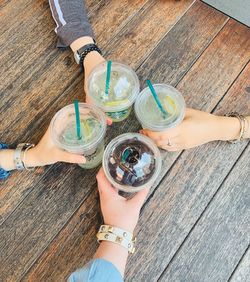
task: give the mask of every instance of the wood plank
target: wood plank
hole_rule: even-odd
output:
[[[159,43],[157,47],[143,63],[139,68],[137,72],[143,84],[143,88],[145,85],[145,79],[149,78],[156,83],[159,82],[170,83],[168,84],[176,85],[192,66],[204,51],[218,33],[227,22],[229,18],[217,11],[208,7],[199,1],[196,1],[186,13]]]
[[[204,210],[231,169],[241,153],[247,145],[246,141],[233,146],[225,142],[213,142],[198,148],[186,151],[182,154],[173,167],[163,180],[143,210],[138,232],[139,242],[138,251],[136,255],[130,259],[127,273],[128,281],[133,278],[139,281],[143,281],[150,277],[152,281],[157,281],[161,273],[168,264]],[[244,70],[244,71],[227,94],[220,104],[218,111],[224,113],[235,110],[243,113],[249,113],[249,104],[247,103],[249,94],[246,90],[250,82],[250,63]],[[142,274],[140,268],[144,264],[144,270]],[[146,244],[148,249],[143,248]]]
[[[113,58],[118,61],[129,62],[131,66],[135,68],[142,63],[142,62],[156,46],[163,37],[180,18],[192,3],[194,0],[178,1],[173,0],[165,1],[152,0],[147,2],[132,20],[119,32],[119,36],[115,37],[109,44],[113,47],[107,51],[106,55]]]
[[[205,152],[204,147],[188,151],[188,157],[181,160],[173,173],[168,175],[164,182],[150,200],[149,205],[144,208],[140,223],[138,228],[140,240],[137,253],[132,257],[128,267],[128,281],[148,281],[145,279],[153,279],[161,274],[152,268],[160,266],[156,258],[163,260],[161,251],[169,244],[168,250],[164,254],[170,252],[169,260],[185,237],[184,233],[178,234],[182,231],[174,220],[181,213],[183,218],[187,210],[183,208],[184,203],[192,201],[187,208],[192,207],[193,219],[194,223],[198,212],[202,210],[198,202],[193,208],[191,204],[197,200],[191,197],[195,187],[183,187],[185,182],[189,180],[190,175],[195,175],[199,173],[194,182],[199,183],[196,195],[199,201],[202,193],[207,200],[208,193],[212,197],[214,191],[210,192],[210,188],[216,180],[207,188],[207,192],[204,194],[204,187],[209,180],[209,176],[215,172],[216,177],[222,181],[228,170],[230,169],[238,155],[244,148],[245,144],[240,144],[232,148],[226,144],[212,144],[207,146]],[[92,210],[92,204],[88,207],[83,203],[76,215],[71,220],[62,231],[54,240],[25,278],[39,281],[40,277],[50,277],[54,280],[57,276],[63,278],[73,271],[76,266],[82,266],[86,261],[90,259],[96,248],[94,234],[98,225],[95,218],[95,214],[91,212],[92,224],[95,228],[83,233],[80,226],[75,228],[75,222],[83,210]],[[250,65],[248,66],[234,85],[226,97],[225,103],[222,104],[221,110],[225,111],[233,109],[241,112],[246,113],[248,109],[246,103],[248,95],[245,89],[249,82]],[[178,204],[180,196],[187,190],[185,197],[179,205],[180,210],[176,216],[174,211],[171,212],[171,208]],[[166,169],[169,168],[169,160],[173,157],[167,152],[164,165]],[[214,159],[216,160],[215,168],[212,171],[207,168]],[[225,160],[224,155],[228,155],[229,161],[223,169],[221,165]],[[145,264],[145,275],[141,274],[140,266]],[[179,171],[185,170],[181,175],[187,175],[186,179],[180,178]],[[160,218],[168,218],[167,222],[164,226]],[[195,154],[200,151],[204,151],[204,155],[199,157]],[[236,93],[242,93],[241,98],[236,101]],[[189,163],[198,163],[197,167],[190,167]],[[192,221],[189,226],[184,225],[187,229],[192,227]],[[145,250],[145,244],[148,244],[149,251]],[[167,261],[163,263],[162,271],[166,265]],[[209,158],[203,165],[203,159]],[[152,253],[156,254],[153,262]],[[160,233],[163,232],[163,243]],[[67,234],[72,234],[69,240]],[[150,229],[151,234],[145,229]],[[79,249],[85,251],[79,253]],[[94,244],[92,249],[89,245]],[[168,226],[173,230],[169,231]],[[199,172],[199,166],[201,167],[201,171]],[[173,187],[177,191],[172,191]],[[184,232],[189,232],[185,228]],[[169,216],[168,211],[172,213]],[[146,239],[146,235],[150,236]],[[180,238],[177,242],[176,238]],[[168,242],[171,238],[172,242]],[[163,244],[167,245],[163,248]],[[81,246],[80,248],[74,246]]]
[[[232,282],[247,282],[249,281],[250,273],[250,249],[249,246],[247,251],[240,262],[240,263],[237,267],[232,276],[231,276],[229,281]]]
[[[147,2],[151,2],[151,0],[138,0],[132,1],[128,0],[120,1],[112,0],[104,1],[100,4],[95,9],[91,11],[89,18],[95,34],[96,34],[97,38],[98,45],[102,47],[104,51],[106,50],[110,50],[109,43],[113,38],[117,36],[120,30],[137,14],[139,10],[143,8]]]
[[[194,60],[195,52],[190,59],[190,48],[192,51],[192,39],[183,46],[183,50],[188,50],[187,53],[179,51],[184,57],[189,58],[183,65],[183,69],[179,69],[179,74],[174,67],[171,72],[168,67],[160,67],[160,71],[157,72],[158,66],[164,65],[159,62],[164,61],[166,66],[171,65],[172,54],[175,49],[169,54],[168,60],[161,60],[160,51],[163,52],[163,46],[159,46],[160,50],[156,49],[144,64],[139,68],[138,73],[141,78],[150,78],[155,83],[159,82],[172,83],[181,80],[177,87],[183,95],[186,101],[187,106],[211,112],[218,102],[220,100],[237,77],[240,72],[248,62],[250,57],[250,29],[247,28],[232,20],[230,20],[195,63],[191,58]],[[163,153],[164,168],[155,186],[157,185],[168,170],[172,165],[179,155],[179,153],[170,153]],[[202,26],[209,25],[210,16],[207,23],[204,18]],[[193,65],[186,75],[181,79],[183,75],[193,63]],[[217,54],[219,49],[223,49],[223,55]],[[175,64],[182,66],[182,59]],[[196,13],[190,13],[189,16],[194,18]],[[188,38],[197,37],[194,35]],[[152,69],[150,71],[150,65],[152,65]],[[198,34],[202,34],[201,30]],[[167,34],[171,37],[171,33]],[[196,43],[193,47],[196,48]],[[156,64],[153,63],[156,59]],[[153,75],[156,71],[156,76]],[[176,37],[171,38],[178,38],[177,34]]]
[[[250,243],[250,174],[249,176],[250,166],[249,158],[250,152],[250,146],[248,146],[222,185],[219,189],[202,216],[198,221],[177,253],[165,270],[159,281],[209,281],[228,281],[234,269]]]

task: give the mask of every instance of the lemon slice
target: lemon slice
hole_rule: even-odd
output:
[[[88,121],[86,120],[82,120],[82,122],[81,122],[84,134],[84,136],[88,137],[91,133],[91,130],[88,124]]]
[[[171,97],[167,96],[165,97],[164,98],[163,103],[164,107],[169,114],[174,114],[176,109],[176,105],[174,101]]]
[[[109,106],[114,107],[119,106],[119,105],[128,103],[130,101],[127,99],[122,99],[124,100],[110,101],[104,103],[105,106]]]

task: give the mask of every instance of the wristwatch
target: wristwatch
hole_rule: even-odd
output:
[[[82,69],[83,66],[83,63],[85,58],[89,53],[93,51],[97,51],[98,53],[102,55],[102,53],[98,46],[94,43],[89,44],[85,45],[79,49],[75,52],[74,51],[74,56],[76,63],[80,65]]]

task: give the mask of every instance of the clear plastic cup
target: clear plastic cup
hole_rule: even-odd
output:
[[[80,117],[82,138],[79,140],[76,133],[76,121],[74,105],[72,104],[65,107],[56,113],[52,120],[50,128],[53,140],[54,143],[60,148],[72,153],[79,154],[83,154],[86,159],[86,164],[78,164],[83,168],[88,169],[96,167],[101,163],[104,150],[104,139],[106,131],[106,119],[105,114],[100,111],[97,107],[83,103],[79,103],[79,111]]]
[[[162,161],[160,151],[150,138],[137,133],[125,133],[112,140],[105,149],[103,157],[103,167],[105,175],[113,186],[122,191],[131,193],[136,192],[145,188],[150,188],[153,184],[161,171]]]
[[[108,95],[105,92],[106,82],[107,66],[107,62],[103,62],[95,67],[91,73],[88,79],[88,93],[90,97],[94,104],[103,110],[114,122],[118,122],[123,120],[127,118],[131,112],[132,106],[140,90],[139,80],[136,74],[130,67],[120,63],[116,62],[112,62],[110,81],[110,85]]]
[[[135,104],[135,111],[137,118],[141,124],[143,128],[145,128],[154,131],[164,131],[170,128],[176,127],[177,125],[181,123],[184,117],[186,108],[184,99],[180,92],[175,88],[169,85],[165,84],[154,84],[153,86],[158,96],[161,103],[167,114],[168,115],[163,115],[158,107],[150,90],[148,87],[144,89],[140,93],[137,98]]]

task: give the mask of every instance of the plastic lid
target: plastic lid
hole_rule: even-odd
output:
[[[153,97],[149,88],[145,88],[138,96],[135,103],[135,112],[138,119],[144,128],[147,128],[154,131],[162,131],[176,126],[181,123],[184,117],[185,113],[185,102],[183,97],[178,90],[171,86],[166,84],[154,84],[153,86],[158,96],[161,103],[167,114],[168,115],[163,115],[156,103]]]
[[[81,128],[82,137],[79,141],[76,134],[76,129],[75,110],[73,104],[66,106],[56,113],[52,120],[50,128],[52,135],[53,140],[59,147],[71,152],[83,152],[92,148],[96,146],[104,137],[106,130],[106,118],[104,113],[99,110],[96,106],[85,104],[87,103],[79,103],[79,107]]]
[[[137,133],[126,133],[117,137],[109,143],[104,153],[103,160],[103,166],[105,174],[111,183],[117,188],[126,192],[135,192],[152,185],[159,174],[162,162],[160,152],[156,145],[149,138]]]
[[[96,105],[102,109],[106,112],[111,111],[119,111],[127,108],[131,106],[134,102],[140,90],[139,80],[135,72],[129,67],[123,64],[116,62],[112,62],[110,83],[109,92],[108,96],[105,92],[106,80],[107,62],[103,62],[95,67],[92,71],[89,77],[88,82],[88,88],[89,94],[94,101]]]

